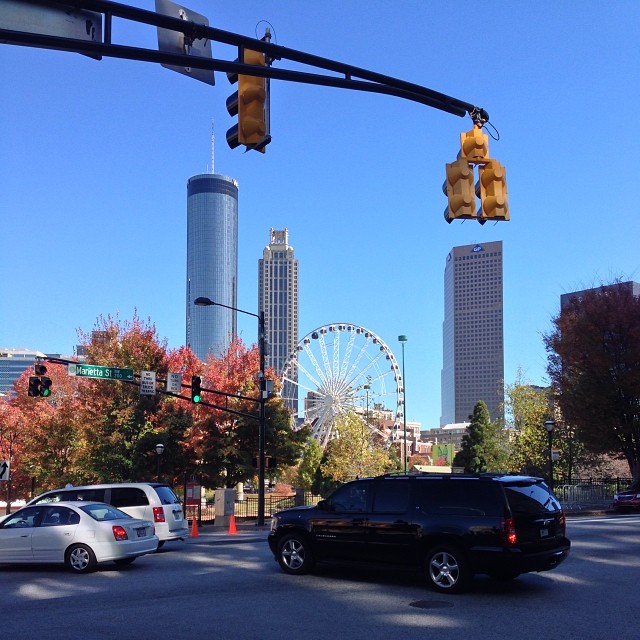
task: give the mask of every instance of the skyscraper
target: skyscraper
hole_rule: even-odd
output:
[[[271,367],[279,374],[282,370],[287,358],[296,348],[298,341],[298,261],[294,256],[294,250],[288,243],[288,229],[278,230],[271,229],[269,245],[265,247],[262,258],[258,262],[258,308],[265,313],[265,337],[268,347],[265,362],[267,367]],[[290,394],[283,393],[284,397],[290,397]]]
[[[487,404],[492,421],[501,416],[501,405],[504,399],[504,377],[502,241],[456,247],[447,255],[444,278],[443,366],[441,376],[441,425],[466,422],[480,399]]]
[[[187,181],[187,271],[186,294],[186,343],[199,358],[205,360],[208,354],[218,357],[227,351],[231,340],[237,334],[237,313],[220,306],[194,306],[194,300],[198,297],[207,297],[216,303],[230,307],[237,307],[238,239],[238,183],[232,178],[212,173],[195,175]]]

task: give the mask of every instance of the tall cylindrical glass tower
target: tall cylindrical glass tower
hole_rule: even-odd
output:
[[[237,330],[236,312],[219,306],[194,306],[194,300],[199,297],[206,297],[219,304],[237,308],[238,238],[238,184],[233,178],[215,174],[199,174],[188,179],[187,186],[187,272],[186,295],[186,343],[200,359],[205,360],[208,354],[219,357],[226,352]]]

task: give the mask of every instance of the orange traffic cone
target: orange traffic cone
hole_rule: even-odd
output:
[[[228,534],[229,534],[233,535],[238,533],[237,532],[235,521],[235,516],[230,514],[230,518]]]
[[[197,523],[197,519],[194,517],[192,520],[191,537],[195,538],[199,536],[199,533]]]

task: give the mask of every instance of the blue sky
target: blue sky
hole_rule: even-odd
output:
[[[100,62],[77,54],[0,45],[0,242],[0,346],[70,353],[77,342],[77,329],[90,331],[101,314],[149,317],[172,348],[185,340],[186,182],[191,175],[210,171],[212,121],[216,129],[215,170],[239,181],[239,308],[257,311],[257,262],[273,228],[286,228],[300,264],[300,337],[322,324],[347,321],[373,330],[401,357],[398,334],[409,336],[405,349],[407,418],[437,427],[440,414],[440,372],[442,364],[443,275],[446,256],[453,246],[502,240],[504,247],[505,382],[513,383],[519,368],[529,383],[546,384],[546,356],[542,339],[559,307],[559,295],[616,278],[640,280],[637,119],[640,96],[640,4],[634,0],[609,2],[498,2],[354,1],[192,0],[184,5],[208,17],[211,26],[248,36],[262,36],[268,20],[278,44],[420,84],[486,108],[501,138],[490,142],[490,155],[506,166],[512,221],[498,224],[444,223],[443,167],[457,156],[460,133],[471,128],[471,121],[397,98],[279,81],[271,82],[272,142],[265,155],[228,149],[224,134],[234,121],[226,112],[225,100],[233,91],[224,74],[216,74],[215,88],[150,63],[104,58]],[[157,48],[155,28],[114,21],[114,43]],[[254,318],[239,316],[240,332],[248,344],[257,339]],[[213,42],[214,57],[232,61],[237,55],[234,48]],[[153,11],[152,0],[128,3]],[[300,68],[282,60],[279,68]]]

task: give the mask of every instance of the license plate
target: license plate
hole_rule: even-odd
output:
[[[137,536],[140,537],[145,537],[146,535],[146,528],[138,528],[136,529],[137,533]]]
[[[541,529],[540,532],[540,537],[548,537],[549,533],[548,529]]]

